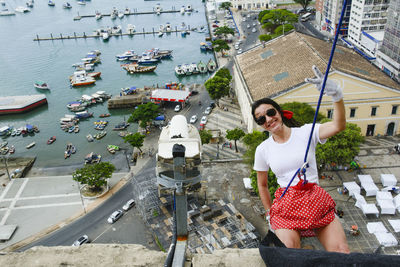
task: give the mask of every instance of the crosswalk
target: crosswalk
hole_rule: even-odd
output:
[[[219,107],[215,107],[211,114],[208,116],[208,120],[205,129],[208,130],[215,130],[219,129],[221,132],[221,134],[224,138],[226,135],[226,131],[234,129],[238,127],[245,131],[247,133],[240,111],[239,106],[232,101],[231,98],[224,98],[219,100]],[[227,142],[232,144],[231,148],[228,146],[223,147],[223,142],[219,144],[207,144],[203,145],[203,159],[207,160],[214,159],[234,159],[241,158],[245,150],[245,146],[241,141],[237,141],[238,153],[236,153],[233,140],[231,141],[225,138],[226,143]]]

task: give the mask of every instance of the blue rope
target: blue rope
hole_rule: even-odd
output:
[[[327,79],[331,65],[335,50],[337,41],[345,11],[347,2],[347,0],[344,0],[340,18],[338,24],[337,30],[335,36],[331,51],[330,56],[325,74],[316,109],[310,134],[304,158],[304,163],[303,167],[307,165],[308,152],[309,152],[311,142],[315,126],[317,118],[325,88]],[[303,175],[305,179],[303,184],[307,183],[306,177],[305,175],[306,169],[302,167],[303,168],[299,168],[291,179],[289,183],[280,197],[279,200],[285,195],[287,191],[297,174],[301,175],[302,174]]]

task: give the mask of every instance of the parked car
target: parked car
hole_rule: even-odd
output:
[[[181,105],[176,105],[174,109],[175,112],[179,112],[181,109]]]
[[[191,95],[197,95],[199,92],[195,90],[193,90],[192,92],[191,90]]]
[[[256,26],[256,22],[252,22],[254,23],[251,25]]]
[[[215,102],[210,102],[209,108],[210,106],[212,109],[215,108]]]
[[[240,47],[239,46],[239,44],[235,44],[235,48],[237,51]]]
[[[205,125],[207,122],[207,118],[208,117],[204,116],[201,118],[200,125]]]
[[[253,28],[252,31],[254,33],[257,31],[256,28]]]
[[[198,118],[197,115],[193,115],[190,119],[190,123],[195,123],[196,122]]]
[[[212,109],[211,107],[207,107],[204,113],[204,114],[209,115],[211,113]]]
[[[84,235],[82,236],[75,241],[74,242],[72,245],[73,246],[80,246],[84,244],[85,243],[89,243],[89,239],[87,235]]]
[[[238,54],[241,54],[243,52],[242,49],[239,49],[238,52]]]
[[[251,27],[250,23],[249,25],[248,23],[246,27],[249,29]]]
[[[125,211],[127,211],[135,205],[135,203],[134,199],[129,199],[131,200],[128,200],[124,206],[121,208]]]
[[[118,211],[114,211],[107,220],[109,224],[110,223],[111,224],[118,220],[123,214],[122,210],[116,210]]]

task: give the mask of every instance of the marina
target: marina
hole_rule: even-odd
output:
[[[41,132],[33,134],[1,136],[2,141],[8,141],[8,147],[14,146],[15,153],[6,157],[36,157],[34,168],[43,168],[70,165],[81,166],[86,155],[91,152],[103,156],[102,160],[114,162],[118,170],[126,170],[127,159],[132,148],[129,144],[123,142],[121,131],[113,131],[114,127],[129,118],[135,105],[143,102],[134,95],[120,96],[121,88],[163,87],[165,83],[180,83],[189,88],[194,84],[203,84],[212,73],[179,77],[175,75],[175,66],[183,62],[207,62],[214,57],[213,52],[204,52],[199,47],[199,43],[204,42],[208,33],[192,29],[207,25],[204,6],[200,1],[172,1],[166,0],[160,3],[167,11],[174,5],[178,7],[191,3],[194,10],[190,15],[177,12],[141,15],[137,16],[132,15],[114,19],[103,15],[109,13],[114,6],[121,12],[131,3],[124,0],[117,0],[111,4],[107,0],[87,1],[85,6],[70,1],[72,8],[64,8],[58,1],[54,7],[49,7],[46,2],[36,2],[30,12],[0,17],[0,33],[8,42],[0,44],[0,56],[2,60],[0,71],[2,97],[22,96],[43,94],[48,104],[38,106],[28,112],[10,114],[0,117],[0,129],[4,126],[18,129],[28,124],[37,125]],[[138,55],[157,47],[161,50],[173,50],[173,57],[160,60],[155,71],[131,74],[120,66],[129,62],[117,60],[116,56],[132,49]],[[34,36],[52,36],[48,33],[61,32],[63,37],[80,32],[90,36],[96,29],[110,28],[121,25],[122,35],[111,36],[106,42],[101,38],[83,38],[43,41],[45,42],[32,41]],[[92,85],[72,86],[69,77],[79,70],[84,70],[88,73],[102,73]],[[99,131],[94,128],[94,123],[103,113],[108,115],[101,120],[108,120],[108,125],[104,128],[108,133],[100,139],[93,138]],[[83,95],[97,99],[98,92],[102,92],[112,97],[89,105],[82,105],[81,99]],[[101,61],[93,65],[82,61],[90,51],[101,51]],[[95,14],[95,10],[102,13],[101,19],[85,19],[74,21],[70,20],[76,13],[85,14]],[[151,11],[156,2],[141,1],[134,4],[137,10]],[[77,149],[75,155],[65,160],[63,156],[66,146],[71,142]],[[191,31],[184,39],[179,32],[172,32],[182,24],[191,25]],[[79,119],[79,123],[72,125],[77,112],[93,113],[92,117]],[[123,132],[135,133],[139,127],[136,123],[131,123]],[[36,88],[33,84],[40,81],[45,82],[51,90]],[[119,146],[120,150],[112,154],[106,149],[109,144]],[[158,37],[159,25],[164,25],[164,36]],[[47,142],[51,136],[56,136],[56,141],[49,146]],[[123,156],[125,162],[116,162],[112,160]],[[7,0],[10,11],[17,7]],[[33,141],[36,145],[29,149],[24,148]],[[23,72],[19,71],[22,60],[24,68]],[[145,28],[150,34],[141,34]],[[133,35],[126,35],[128,28]]]

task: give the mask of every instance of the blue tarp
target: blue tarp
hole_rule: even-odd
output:
[[[27,124],[26,123],[26,128],[28,132],[33,132],[33,125]]]
[[[165,116],[163,115],[161,115],[157,117],[153,120],[158,121],[160,121],[163,120],[161,121],[165,120]]]

